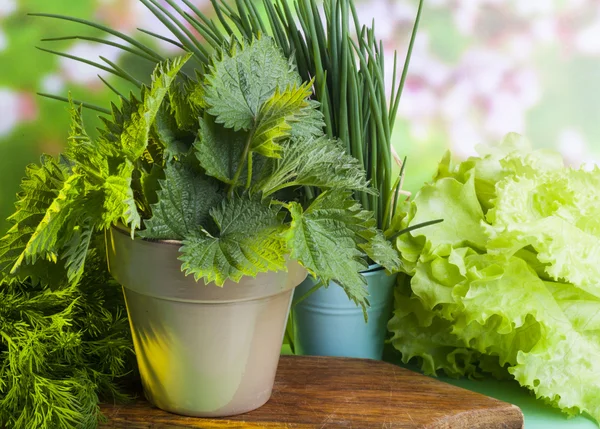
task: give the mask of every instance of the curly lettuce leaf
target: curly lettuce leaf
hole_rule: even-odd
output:
[[[497,357],[496,371],[504,367],[522,385],[532,390],[537,397],[548,401],[569,413],[584,411],[598,419],[600,415],[600,388],[597,382],[600,376],[600,364],[595,357],[600,351],[597,335],[592,335],[594,318],[589,329],[585,327],[587,311],[598,311],[598,300],[590,295],[573,303],[557,299],[556,295],[566,289],[579,298],[583,295],[572,285],[555,286],[540,279],[524,260],[519,258],[477,254],[471,251],[454,252],[452,257],[436,257],[433,261],[419,263],[410,292],[396,295],[396,312],[388,327],[395,334],[392,342],[402,353],[405,361],[418,356],[424,370],[433,375],[440,369],[452,376],[475,375],[492,368],[480,366],[481,356]]]
[[[600,421],[600,364],[596,358],[600,352],[600,292],[598,280],[600,276],[600,199],[596,196],[600,185],[600,170],[585,171],[565,168],[560,155],[546,151],[532,151],[527,142],[512,134],[499,146],[479,149],[481,154],[452,168],[449,155],[442,162],[434,182],[425,186],[405,212],[394,221],[398,229],[413,226],[426,219],[443,217],[445,222],[399,236],[396,244],[402,255],[403,270],[411,277],[396,295],[396,312],[388,327],[395,334],[392,343],[402,352],[404,361],[417,357],[428,374],[441,370],[451,375],[477,375],[485,371],[499,377],[509,374],[538,397],[569,413],[586,412]]]

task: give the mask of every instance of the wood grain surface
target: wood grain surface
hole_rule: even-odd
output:
[[[125,429],[171,429],[194,428],[213,429],[286,428],[293,429],[326,428],[384,429],[388,428],[493,429],[497,428],[514,429],[523,429],[523,415],[518,407],[483,395],[459,388],[387,363],[367,360],[338,358],[282,356],[280,362],[272,398],[265,406],[251,413],[225,419],[200,419],[174,415],[154,408],[144,401],[125,406],[103,406],[103,411],[110,421],[101,427]]]

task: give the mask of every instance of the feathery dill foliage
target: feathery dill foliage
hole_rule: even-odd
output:
[[[5,280],[0,287],[0,406],[0,426],[8,428],[54,429],[61,428],[94,429],[102,419],[98,405],[99,400],[123,402],[129,399],[122,392],[122,385],[129,385],[135,380],[133,347],[130,336],[128,322],[119,286],[108,275],[103,256],[103,241],[95,239],[87,254],[87,268],[77,286],[67,282],[55,283],[50,286],[40,283]]]
[[[191,78],[181,70],[192,55],[158,62],[149,86],[142,85],[140,97],[121,97],[121,107],[113,106],[98,139],[90,139],[81,118],[81,107],[69,99],[72,124],[66,151],[59,159],[43,156],[41,165],[29,167],[9,232],[0,242],[0,261],[7,312],[13,316],[2,319],[2,371],[7,372],[0,385],[0,422],[19,429],[39,421],[39,427],[80,428],[94,427],[99,417],[97,404],[100,397],[122,399],[117,383],[133,366],[129,360],[131,347],[120,297],[107,277],[102,245],[104,231],[119,222],[129,226],[133,237],[183,240],[180,259],[185,273],[221,285],[228,279],[238,281],[244,276],[285,269],[287,257],[295,259],[326,284],[334,279],[359,306],[368,306],[365,278],[358,272],[366,266],[367,256],[393,270],[398,269],[399,256],[376,227],[376,219],[351,197],[353,192],[373,193],[360,162],[346,152],[339,142],[326,136],[318,103],[310,100],[313,82],[303,82],[294,65],[267,35],[246,40],[230,39]]]

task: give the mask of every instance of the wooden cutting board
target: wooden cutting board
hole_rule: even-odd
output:
[[[144,401],[126,406],[103,406],[103,411],[110,421],[101,427],[129,429],[171,429],[194,428],[212,429],[233,428],[243,429],[256,428],[284,428],[293,429],[326,428],[384,429],[389,428],[492,429],[496,428],[523,429],[523,415],[518,407],[483,395],[459,388],[387,363],[367,360],[339,358],[282,356],[280,362],[272,398],[265,406],[251,413],[225,419],[199,419],[174,415],[154,408]]]

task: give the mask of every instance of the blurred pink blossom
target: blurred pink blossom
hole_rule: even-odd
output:
[[[82,85],[90,86],[99,85],[99,81],[96,75],[107,76],[109,73],[90,66],[84,63],[61,57],[60,60],[60,65],[62,73],[68,81]],[[103,57],[112,62],[117,62],[122,53],[118,48],[101,44],[80,41],[73,44],[66,52],[70,55],[75,56],[107,66],[109,65],[99,58]]]
[[[38,109],[33,95],[29,93],[19,92],[6,88],[0,88],[0,137],[9,135],[18,124],[22,122],[31,121],[37,118],[38,113]]]

